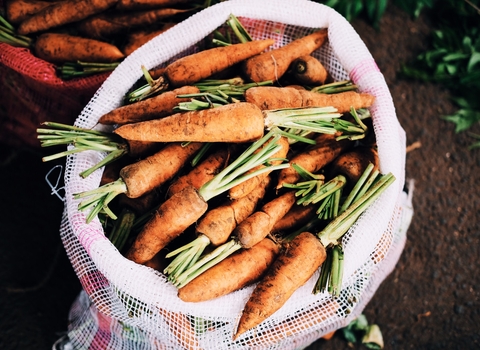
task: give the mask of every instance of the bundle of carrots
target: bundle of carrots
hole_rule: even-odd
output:
[[[256,287],[241,316],[234,339],[262,322],[282,306],[298,287],[302,286],[320,267],[324,272],[315,293],[331,282],[330,292],[336,295],[341,287],[341,237],[364,211],[394,180],[392,174],[380,175],[374,137],[368,126],[368,109],[374,102],[374,96],[358,92],[350,82],[333,82],[325,68],[318,70],[318,79],[307,80],[305,74],[319,67],[320,61],[308,59],[327,41],[327,30],[319,29],[280,48],[268,51],[274,40],[247,40],[198,52],[169,63],[155,79],[147,72],[141,98],[125,98],[125,104],[101,116],[98,123],[115,125],[108,145],[125,153],[126,145],[134,144],[157,145],[160,149],[118,168],[116,179],[90,191],[75,194],[80,211],[88,211],[87,221],[99,218],[125,258],[161,271],[178,289],[178,297],[185,301],[199,302],[216,298],[255,283]],[[75,144],[70,153],[91,149],[102,150],[106,135],[91,131],[98,140],[88,138],[89,131],[63,127],[55,130],[38,129],[46,145]],[[117,199],[127,197],[134,202],[152,193],[163,194],[141,211]],[[106,163],[102,163],[81,176],[87,176]],[[116,223],[126,221],[123,231]]]

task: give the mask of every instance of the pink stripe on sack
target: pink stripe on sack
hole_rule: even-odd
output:
[[[369,60],[364,60],[362,61],[354,67],[350,73],[350,78],[354,84],[355,83],[358,82],[361,78],[363,76],[368,73],[373,72],[380,72],[380,70],[376,63],[374,59],[367,59]]]

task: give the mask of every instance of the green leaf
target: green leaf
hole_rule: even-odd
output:
[[[459,109],[456,113],[452,115],[445,116],[442,118],[453,123],[456,125],[455,132],[458,133],[464,131],[468,129],[475,123],[480,121],[480,111],[471,110],[467,109]]]
[[[479,64],[480,60],[480,52],[474,52],[471,56],[468,62],[467,68],[467,72],[472,73],[473,73],[474,68],[480,69],[480,67],[475,67],[478,62]]]

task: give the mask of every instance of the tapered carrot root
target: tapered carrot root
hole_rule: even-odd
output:
[[[305,55],[296,59],[292,64],[291,69],[293,77],[300,83],[304,85],[311,86],[316,86],[324,84],[328,76],[328,72],[320,61],[314,57],[310,55]]]
[[[266,189],[271,181],[268,175],[256,188],[247,195],[241,198],[234,200],[232,200],[209,211],[205,215],[199,222],[196,228],[197,234],[202,234],[208,237],[212,245],[217,246],[226,242],[237,225],[253,213],[258,203],[265,195]]]
[[[127,258],[137,263],[142,264],[153,258],[157,253],[165,247],[206,212],[208,206],[204,199],[199,196],[197,190],[192,187],[188,187],[176,194],[175,194],[162,204],[143,228],[126,254]]]
[[[176,106],[181,102],[186,102],[190,100],[190,98],[179,98],[178,95],[199,93],[199,88],[192,86],[185,86],[180,88],[164,92],[150,98],[116,108],[100,117],[98,123],[110,125],[115,124],[124,125],[122,124],[132,123],[165,117],[174,114],[173,109]]]
[[[123,53],[115,46],[109,43],[87,38],[79,37],[61,33],[44,33],[37,38],[34,45],[34,49],[36,56],[48,62],[57,63],[72,62],[81,61],[86,62],[109,63],[119,61],[125,57]]]
[[[261,323],[282,307],[296,290],[307,282],[310,278],[326,259],[326,250],[318,238],[309,232],[303,232],[293,239],[283,253],[280,254],[255,288],[245,306],[241,316],[239,322],[236,332],[233,338],[235,339],[245,332],[255,327]]]
[[[34,14],[30,17],[22,22],[17,29],[18,34],[24,35],[39,32],[58,27],[62,25],[75,22],[104,11],[114,5],[119,0],[65,0],[53,4]]]
[[[355,109],[366,108],[370,107],[375,101],[375,97],[367,93],[359,93],[352,91],[330,94],[319,93],[306,90],[302,90],[289,87],[282,87],[263,86],[259,87],[253,87],[245,91],[245,100],[256,105],[263,110],[272,110],[284,108],[315,107],[323,107],[330,106],[336,108],[339,113],[345,113],[350,111],[352,107]]]
[[[374,170],[377,170],[379,166],[378,152],[375,148],[359,146],[338,156],[329,166],[329,170],[330,176],[335,176],[339,174],[344,175],[352,186],[358,181],[370,163],[374,165]]]
[[[202,51],[179,59],[167,66],[164,73],[170,85],[174,87],[189,85],[211,76],[248,58],[260,53],[270,46],[274,44],[274,39],[266,39],[264,40],[256,40],[244,43],[230,45],[223,47],[218,47]]]
[[[252,104],[241,102],[208,109],[191,111],[182,113],[178,113],[164,118],[141,122],[128,124],[119,127],[114,132],[125,139],[130,140],[162,142],[188,141],[201,142],[227,142],[238,143],[254,141],[261,138],[264,132],[264,117],[262,112],[259,108]]]
[[[240,223],[233,232],[233,234],[240,243],[242,247],[247,249],[252,247],[268,235],[272,230],[275,223],[287,213],[295,203],[296,199],[294,191],[290,191],[279,196],[262,206],[262,208],[251,215]]]
[[[130,33],[127,40],[127,43],[123,46],[122,51],[126,56],[130,55],[134,51],[152,39],[161,34],[175,25],[175,23],[167,23],[159,29],[155,30],[138,30],[134,33]]]
[[[126,195],[131,198],[136,198],[151,191],[173,178],[178,171],[184,166],[187,161],[195,152],[199,150],[202,145],[201,143],[190,143],[185,146],[179,143],[172,143],[167,145],[159,151],[153,155],[123,168],[120,172],[120,176],[126,184],[127,191]]]
[[[4,2],[5,6],[5,14],[8,21],[12,24],[17,24],[21,22],[30,16],[36,13],[53,4],[54,3],[50,1],[32,0],[9,0]]]
[[[243,197],[247,195],[263,181],[263,179],[270,174],[266,172],[261,174],[243,182],[236,186],[232,187],[229,191],[229,199],[238,199]],[[276,142],[283,147],[272,157],[280,160],[272,161],[271,160],[271,164],[280,164],[284,158],[286,158],[287,154],[289,150],[289,143],[287,138],[283,137]],[[263,164],[249,171],[252,172],[258,170],[265,167]]]
[[[181,300],[188,302],[198,302],[211,300],[238,290],[259,280],[271,264],[279,252],[280,246],[268,238],[267,237],[251,248],[242,250],[228,257],[203,273],[178,290],[178,295]]]
[[[230,153],[229,147],[224,147],[211,154],[202,162],[196,166],[187,174],[182,176],[173,182],[166,193],[168,197],[172,196],[173,194],[181,191],[184,187],[192,186],[198,190],[202,186],[214,177],[222,169],[226,166]]]
[[[289,162],[291,164],[296,164],[308,171],[312,173],[316,173],[336,158],[344,151],[352,146],[352,142],[346,139],[340,140],[335,139],[336,135],[328,134],[321,134],[316,137],[316,144],[308,148],[291,158]],[[278,181],[277,188],[281,188],[284,183],[293,184],[298,182],[301,178],[300,174],[296,171],[294,167],[292,166],[281,170],[278,176]]]
[[[246,61],[244,69],[246,75],[251,81],[256,82],[271,80],[276,81],[285,74],[293,61],[300,56],[311,54],[312,52],[321,47],[327,38],[327,29],[322,29],[311,34],[295,40],[284,46],[253,57]]]

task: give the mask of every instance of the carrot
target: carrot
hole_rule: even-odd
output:
[[[345,176],[350,183],[353,184],[357,182],[364,172],[369,164],[373,164],[375,170],[379,168],[379,162],[378,153],[376,148],[360,146],[338,156],[329,166],[328,173],[332,176],[340,174]]]
[[[309,54],[321,47],[327,38],[327,29],[321,29],[311,34],[295,40],[284,46],[250,58],[245,62],[244,71],[245,75],[253,82],[260,82],[270,80],[276,81],[286,73],[293,60],[301,56]]]
[[[246,195],[259,185],[268,174],[269,173],[263,173],[246,181],[245,181],[234,187],[229,190],[229,199],[237,199],[242,197]],[[274,158],[280,159],[276,161],[272,161],[273,164],[277,164],[281,163],[283,159],[285,159],[289,150],[289,143],[287,137],[282,137],[279,141],[281,148],[278,153],[274,155]],[[252,172],[259,169],[265,167],[265,165],[259,165],[257,169],[251,169]]]
[[[281,188],[284,183],[293,184],[299,181],[301,177],[292,164],[296,164],[311,173],[316,173],[319,171],[332,161],[344,151],[352,146],[352,142],[346,139],[337,141],[336,138],[337,135],[327,134],[320,134],[315,138],[316,144],[307,148],[301,152],[290,158],[289,162],[291,166],[288,168],[280,170],[278,177],[277,189]]]
[[[244,249],[228,257],[216,265],[207,270],[178,290],[178,297],[185,302],[200,302],[214,299],[233,292],[258,281],[265,272],[279,252],[280,246],[269,238],[265,238],[250,249]]]
[[[81,61],[85,62],[108,63],[118,61],[125,57],[123,53],[115,46],[106,42],[59,33],[44,33],[37,38],[34,44],[34,49],[36,56],[46,61],[54,63],[72,62]]]
[[[123,47],[122,52],[127,56],[144,44],[146,43],[155,37],[163,33],[167,30],[173,27],[176,23],[167,23],[160,28],[156,30],[138,30],[135,32],[129,34],[126,43]]]
[[[264,131],[264,118],[262,113],[258,107],[248,103],[234,103],[215,108],[179,113],[159,119],[123,125],[116,129],[114,133],[125,139],[132,140],[159,142],[191,141],[206,142],[228,142],[237,143],[248,142],[260,139],[263,135]]]
[[[276,197],[267,203],[263,205],[261,209],[255,212],[239,224],[232,233],[238,242],[242,247],[247,249],[252,247],[262,239],[271,233],[272,229],[277,221],[285,215],[291,208],[295,204],[296,198],[294,191],[289,191]]]
[[[201,143],[190,143],[184,147],[181,143],[170,143],[156,153],[146,158],[132,164],[128,165],[121,169],[119,177],[116,181],[112,182],[93,190],[80,193],[73,195],[76,199],[93,196],[93,200],[85,200],[79,204],[79,210],[84,210],[93,206],[95,207],[89,214],[86,222],[90,222],[93,218],[101,209],[108,210],[108,214],[115,219],[116,217],[108,208],[108,203],[118,195],[123,193],[131,198],[137,198],[157,188],[174,177],[177,172],[184,166],[186,162],[202,145]]]
[[[264,40],[256,40],[243,43],[235,44],[223,47],[217,47],[201,51],[181,58],[173,62],[166,67],[164,74],[166,79],[172,87],[176,87],[185,85],[189,85],[211,76],[216,73],[220,72],[248,58],[260,53],[276,42],[272,39],[266,39]]]
[[[272,232],[285,232],[294,228],[304,224],[310,220],[314,216],[316,208],[310,205],[302,206],[304,205],[294,205],[285,215],[276,222],[272,229]]]
[[[187,350],[192,350],[199,349],[199,343],[197,338],[196,331],[192,325],[191,321],[187,315],[182,313],[170,311],[158,308],[160,314],[164,319],[166,324],[169,326],[171,334],[173,334],[181,348]]]
[[[119,0],[115,8],[119,10],[134,10],[147,9],[163,7],[169,7],[187,3],[191,0]]]
[[[25,35],[33,33],[45,31],[49,29],[54,28],[70,23],[76,22],[93,15],[102,12],[115,5],[118,0],[64,0],[53,4],[34,14],[32,16],[20,23],[17,29],[18,34]]]
[[[272,110],[284,108],[315,107],[331,106],[337,109],[337,113],[342,113],[349,112],[353,106],[354,110],[362,108],[368,108],[373,104],[375,97],[367,93],[358,93],[354,91],[349,91],[331,94],[326,94],[286,87],[260,86],[262,87],[253,87],[245,91],[245,100],[256,105],[263,110]]]
[[[196,189],[190,186],[175,194],[166,201],[162,203],[153,216],[145,225],[126,254],[126,258],[131,260],[140,264],[144,264],[152,258],[182,232],[186,229],[202,215],[206,212],[208,206],[206,202],[198,193]],[[157,228],[161,225],[161,229]]]
[[[183,9],[162,8],[150,10],[136,11],[119,12],[103,13],[92,16],[81,21],[76,24],[76,29],[85,36],[101,40],[105,40],[137,28],[153,26],[157,24],[163,20],[168,19],[175,15],[191,11],[191,9]]]
[[[328,77],[328,72],[320,61],[314,57],[310,55],[303,55],[294,60],[290,68],[292,72],[292,76],[300,83],[304,85],[312,86],[323,85]]]
[[[298,288],[305,284],[326,259],[326,250],[316,236],[309,232],[302,232],[294,238],[288,245],[284,252],[279,255],[267,271],[265,275],[256,286],[244,308],[239,321],[236,332],[233,337],[234,340],[248,330],[258,325],[268,318],[284,304]]]
[[[179,98],[178,95],[186,94],[199,93],[199,88],[192,86],[185,86],[171,91],[167,91],[153,97],[130,104],[118,107],[100,117],[98,121],[99,123],[108,125],[115,124],[120,124],[120,125],[142,121],[161,118],[173,114],[173,108],[181,102],[190,101],[190,98]]]
[[[31,15],[32,15],[55,3],[50,1],[34,0],[9,0],[5,2],[5,14],[8,21],[12,24],[19,24]]]
[[[173,284],[178,284],[180,280],[186,279],[181,275],[188,276],[188,281],[192,279],[204,270],[204,264],[197,265],[197,262],[208,245],[218,246],[226,242],[237,225],[254,212],[258,202],[265,196],[266,188],[270,182],[270,178],[268,175],[256,188],[247,195],[239,199],[226,202],[213,209],[209,210],[200,220],[197,224],[195,230],[197,238],[191,242],[167,254],[168,258],[176,256],[170,264],[165,268],[164,272]],[[214,259],[222,249],[209,256]],[[184,272],[192,266],[192,274]],[[227,245],[225,250],[228,252],[230,247]],[[202,267],[202,269],[197,269],[197,266]]]
[[[229,159],[230,151],[228,147],[222,147],[211,154],[202,162],[196,166],[188,173],[175,180],[169,187],[167,193],[168,197],[188,186],[192,186],[197,189],[198,189],[210,180],[225,167]]]
[[[273,131],[251,145],[237,158],[211,180],[201,187],[198,191],[192,187],[187,187],[180,192],[175,194],[162,203],[157,211],[144,227],[137,237],[128,254],[128,258],[138,263],[144,263],[150,259],[170,242],[182,233],[187,227],[191,225],[203,215],[207,209],[207,202],[212,198],[226,191],[242,179],[243,174],[260,163],[264,163],[270,156],[278,150],[277,137],[270,141],[271,147],[264,148],[263,152],[252,157],[252,153],[272,137]],[[272,168],[279,169],[284,165],[272,165]],[[95,190],[86,195],[96,194]],[[271,170],[267,167],[266,171]]]

